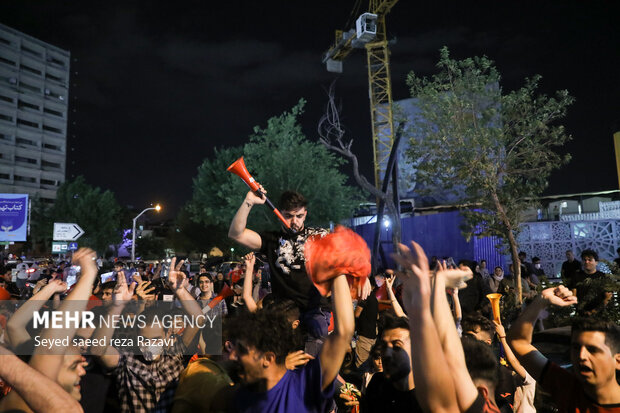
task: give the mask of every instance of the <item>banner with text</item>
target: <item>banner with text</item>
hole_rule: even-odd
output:
[[[51,355],[78,354],[99,356],[113,352],[138,356],[151,360],[163,355],[172,356],[192,355],[197,353],[210,354],[222,354],[222,314],[220,306],[200,305],[200,301],[181,302],[177,301],[167,302],[155,300],[149,300],[118,302],[94,300],[84,301],[19,301],[17,307],[12,303],[0,301],[0,316],[8,320],[15,316],[24,324],[23,328],[29,332],[30,340],[14,344],[11,350],[18,355],[46,354]],[[54,288],[54,285],[41,289],[46,291]]]
[[[28,194],[0,194],[0,241],[6,241],[21,242],[26,241],[27,236],[28,204]]]

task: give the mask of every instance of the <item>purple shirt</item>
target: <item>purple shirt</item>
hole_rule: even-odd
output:
[[[323,413],[330,404],[334,393],[335,385],[335,380],[322,392],[322,385],[321,366],[318,358],[308,362],[305,366],[292,371],[288,369],[285,374],[273,388],[266,392],[254,392],[245,387],[240,388],[235,395],[235,411],[242,412],[283,413],[290,412],[301,413],[310,412]]]

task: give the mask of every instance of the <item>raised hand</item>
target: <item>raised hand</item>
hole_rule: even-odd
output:
[[[66,291],[67,289],[67,283],[62,281],[62,280],[55,279],[50,281],[49,281],[47,285],[43,288],[48,288],[52,290],[53,294],[58,293],[62,293]]]
[[[368,277],[365,277],[364,282],[358,286],[358,296],[360,300],[364,300],[368,298],[368,297],[372,291],[372,286]]]
[[[250,252],[250,253],[244,256],[243,259],[245,262],[246,268],[253,268],[256,261],[256,258],[253,252]]]
[[[115,304],[119,304],[130,300],[132,299],[136,284],[132,282],[131,286],[128,286],[124,271],[119,271],[117,274],[117,283],[113,295],[113,300]]]
[[[473,278],[473,274],[469,267],[466,271],[459,268],[449,269],[445,261],[438,261],[437,266],[438,264],[437,276],[441,276],[444,277],[446,287],[454,289],[462,289],[467,287],[466,281]]]
[[[185,275],[181,270],[185,260],[181,260],[177,265],[176,261],[176,257],[171,259],[170,268],[168,276],[168,280],[170,288],[175,292],[186,286],[188,282]]]
[[[415,308],[420,308],[428,303],[426,302],[430,295],[431,290],[430,285],[430,272],[428,260],[424,251],[420,245],[412,241],[411,243],[412,249],[403,244],[399,244],[400,255],[393,254],[392,256],[397,263],[405,270],[396,274],[403,282],[403,304],[409,312]]]
[[[505,338],[506,337],[506,333],[505,329],[502,324],[494,320],[492,320],[493,326],[494,324],[496,334],[501,338]]]
[[[38,293],[41,289],[46,286],[48,281],[47,278],[42,278],[36,283],[32,293],[34,295]]]
[[[562,285],[558,285],[560,286],[548,288],[542,291],[542,297],[548,301],[549,303],[560,307],[564,307],[572,305],[577,303],[577,297],[573,295],[572,291]]]
[[[244,202],[250,205],[257,205],[264,204],[266,201],[266,196],[261,197],[252,191],[249,191],[246,196]],[[268,194],[267,193],[267,192],[261,184],[259,188],[264,195]]]
[[[148,301],[150,300],[154,300],[156,298],[154,293],[155,287],[151,285],[152,284],[148,281],[141,281],[137,286],[135,290],[136,293],[140,299]]]
[[[88,248],[81,248],[73,254],[72,261],[75,265],[79,265],[81,267],[81,271],[84,272],[88,271],[97,273],[96,258],[96,253],[92,249]]]

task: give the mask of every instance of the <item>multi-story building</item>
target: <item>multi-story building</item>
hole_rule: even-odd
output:
[[[66,170],[67,130],[70,53],[66,51],[8,27],[0,24],[0,193],[27,193],[33,196],[39,196],[44,202],[54,202],[58,186],[65,180]]]

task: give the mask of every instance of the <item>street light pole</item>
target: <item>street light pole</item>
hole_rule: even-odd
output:
[[[154,206],[156,207],[150,207],[145,209],[141,212],[134,218],[133,217],[132,232],[132,237],[131,258],[131,263],[135,262],[135,251],[136,229],[136,222],[138,218],[146,212],[150,210],[155,210],[159,212],[161,210],[161,206],[159,205]]]

